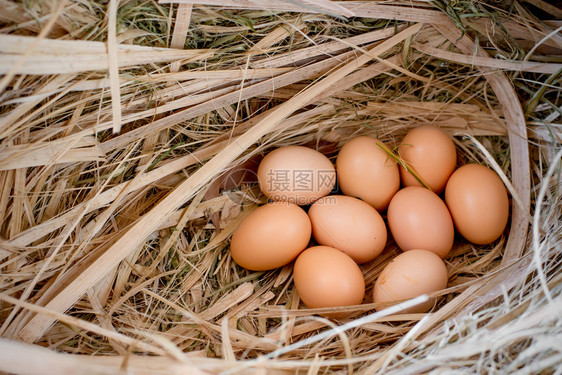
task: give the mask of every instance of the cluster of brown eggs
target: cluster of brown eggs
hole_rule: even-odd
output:
[[[387,243],[387,227],[381,213],[385,212],[391,235],[403,253],[391,260],[378,277],[373,290],[373,301],[382,307],[423,294],[445,289],[448,280],[447,269],[443,260],[452,249],[456,230],[466,239],[477,244],[488,244],[498,239],[506,227],[509,210],[507,191],[496,172],[482,165],[468,164],[457,169],[457,151],[452,139],[438,127],[424,126],[412,129],[399,144],[399,159],[378,139],[361,135],[347,142],[338,153],[335,167],[327,157],[313,149],[300,146],[281,147],[269,153],[261,162],[257,172],[260,189],[271,201],[252,212],[244,219],[232,237],[230,251],[235,262],[245,268],[258,271],[276,269],[295,260],[293,272],[294,283],[301,300],[310,308],[335,307],[361,304],[364,299],[365,283],[359,264],[370,262],[382,252]],[[407,312],[426,312],[434,305],[432,300]],[[336,185],[336,175],[341,194],[330,194]],[[311,235],[318,246],[311,246]],[[301,206],[309,206],[307,213]],[[444,200],[439,196],[444,190]]]

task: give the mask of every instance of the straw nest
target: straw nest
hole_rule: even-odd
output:
[[[562,11],[546,1],[366,1],[356,2],[304,1],[189,1],[173,4],[151,0],[94,1],[0,0],[0,163],[1,269],[0,370],[10,373],[151,374],[194,373],[417,373],[421,372],[552,373],[562,363],[561,183],[561,125]],[[261,156],[272,148],[288,144],[311,145],[333,158],[342,144],[357,134],[373,134],[393,146],[410,128],[423,124],[436,124],[454,136],[462,162],[473,161],[490,166],[503,177],[512,201],[510,226],[503,237],[491,246],[473,246],[459,239],[447,260],[450,287],[438,293],[439,303],[430,314],[376,316],[369,296],[348,320],[333,322],[319,317],[300,303],[291,279],[291,266],[268,272],[250,272],[235,265],[228,254],[229,237],[243,217],[263,201],[253,174]],[[390,242],[381,257],[362,267],[370,294],[373,281],[397,248]]]

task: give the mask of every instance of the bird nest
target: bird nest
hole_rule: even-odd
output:
[[[88,0],[0,0],[0,217],[0,302],[0,370],[10,373],[153,374],[200,373],[415,373],[436,371],[550,373],[562,363],[561,182],[561,9],[541,0],[523,2],[497,1],[205,1],[110,0],[107,4]],[[449,287],[434,294],[438,303],[429,314],[373,314],[375,305],[368,296],[362,305],[346,308],[351,317],[335,321],[322,318],[301,303],[292,282],[291,265],[267,272],[252,272],[235,265],[227,251],[231,235],[245,215],[264,201],[255,178],[256,165],[267,151],[283,145],[303,145],[315,148],[333,160],[339,148],[355,135],[373,135],[394,149],[407,130],[426,124],[438,126],[454,138],[461,163],[472,162],[488,165],[502,177],[511,197],[510,225],[502,237],[491,245],[477,246],[458,239],[446,260]],[[361,266],[369,297],[375,280],[388,260],[400,251],[391,240],[379,258]]]

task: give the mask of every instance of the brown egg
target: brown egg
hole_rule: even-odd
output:
[[[365,290],[365,284],[362,272],[353,259],[341,251],[327,246],[316,246],[308,249],[301,253],[295,262],[293,274],[295,286],[299,296],[307,307],[314,308],[348,306],[361,304]]]
[[[307,205],[330,193],[336,182],[336,174],[335,169],[331,161],[321,153],[308,147],[298,146],[285,146],[277,149],[267,154],[259,165],[257,174],[260,188],[267,197],[275,201],[284,201],[300,205]]]
[[[371,137],[365,136],[361,136],[351,140],[343,146],[338,155],[336,162],[336,166],[339,185],[342,191],[346,195],[353,196],[361,199],[369,204],[379,211],[384,211],[387,207],[392,197],[398,190],[400,186],[400,178],[398,166],[377,144],[385,145],[381,141]]]
[[[404,138],[399,147],[399,152],[402,159],[418,173],[423,181],[438,195],[445,187],[447,180],[453,172],[456,166],[457,160],[456,148],[451,138],[447,134],[437,127],[433,126],[421,126],[410,131]],[[404,167],[400,166],[401,181],[404,186],[422,186],[420,182],[411,174]]]
[[[422,248],[433,252],[443,258],[450,252],[454,239],[454,228],[451,216],[444,202],[435,193],[425,188],[412,186],[401,189],[393,198],[389,206],[387,216],[390,231],[398,246],[405,251]]]
[[[375,283],[373,293],[373,299],[375,303],[384,305],[377,307],[376,310],[381,310],[391,305],[395,305],[401,301],[410,299],[424,294],[428,294],[446,288],[448,280],[448,276],[446,266],[440,257],[434,253],[426,250],[414,249],[397,256],[384,268]],[[434,305],[435,299],[431,299],[427,302],[402,311],[399,313],[421,313],[429,311]]]
[[[364,263],[370,261],[380,254],[386,245],[387,235],[386,226],[380,214],[369,204],[356,198],[340,195],[332,195],[317,200],[310,208],[308,213],[312,224],[312,232],[315,239],[319,244],[329,246],[343,251],[350,256],[358,263]]]
[[[305,211],[296,205],[283,202],[274,202],[260,207],[249,214],[242,222],[232,237],[230,248],[232,258],[239,265],[247,269],[258,271],[268,270],[284,266],[294,260],[308,245],[311,235],[311,223]]]
[[[454,221],[455,226],[459,233],[470,242],[477,244],[489,244],[499,238],[505,229],[509,214],[509,203],[506,189],[502,181],[496,173],[487,167],[476,164],[467,164],[456,170],[450,178],[445,191],[445,199]]]

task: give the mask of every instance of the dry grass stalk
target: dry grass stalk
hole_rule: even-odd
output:
[[[110,0],[108,12],[109,13],[108,26],[107,56],[111,95],[112,110],[113,130],[114,133],[119,133],[121,129],[121,119],[122,115],[120,89],[118,65],[117,39],[116,30],[117,25],[116,24],[118,1],[116,0]]]
[[[192,6],[191,4],[180,4],[177,9],[177,15],[175,18],[174,30],[172,36],[170,44],[170,48],[182,49],[185,44],[190,23],[191,18]],[[180,62],[174,62],[170,67],[170,72],[178,72],[180,68]]]
[[[105,70],[109,68],[108,57],[104,43],[99,42],[69,41],[60,41],[44,40],[38,41],[34,37],[3,35],[0,38],[0,49],[3,53],[0,57],[0,73],[5,74],[9,72],[8,67],[13,69],[13,74],[33,74],[31,75],[77,73],[95,70]],[[118,67],[122,68],[154,63],[168,62],[176,60],[191,61],[203,60],[212,56],[215,51],[209,50],[180,50],[134,46],[123,46],[119,45],[116,49]]]
[[[452,4],[447,15],[426,2],[263,1],[173,1],[181,5],[142,1],[110,2],[108,8],[92,2],[24,3],[0,0],[0,109],[0,214],[3,220],[0,229],[1,371],[40,374],[47,366],[61,373],[121,373],[123,369],[141,374],[244,372],[291,373],[353,372],[358,374],[445,371],[481,372],[492,368],[507,372],[549,372],[562,362],[558,343],[561,311],[560,238],[560,60],[562,44],[557,21],[539,20],[519,3],[509,12],[490,4],[478,3],[476,10]],[[513,187],[511,230],[492,246],[473,246],[460,241],[448,259],[449,288],[434,294],[440,299],[433,313],[388,316],[364,320],[375,306],[368,297],[363,305],[339,309],[353,314],[344,333],[314,314],[338,309],[305,309],[292,286],[290,265],[274,272],[248,272],[236,266],[228,255],[228,239],[244,216],[264,200],[254,182],[223,183],[223,172],[254,162],[270,148],[296,143],[317,147],[333,158],[338,148],[354,135],[372,134],[394,146],[411,127],[433,123],[455,136],[461,160],[492,164]],[[398,251],[391,242],[382,256],[362,267],[369,293],[381,269]],[[558,9],[538,0],[528,1],[554,17]],[[48,349],[13,341],[34,341]],[[14,361],[18,356],[33,357],[36,361]],[[305,341],[320,333],[322,339]]]

